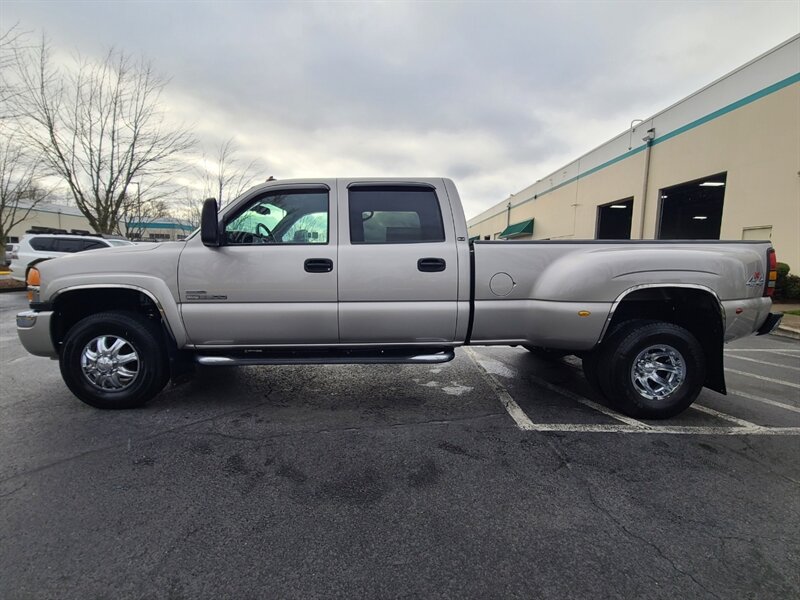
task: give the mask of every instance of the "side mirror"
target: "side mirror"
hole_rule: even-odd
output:
[[[204,245],[211,247],[216,247],[220,245],[220,235],[218,217],[218,206],[215,198],[209,198],[204,201],[201,218],[201,239]]]

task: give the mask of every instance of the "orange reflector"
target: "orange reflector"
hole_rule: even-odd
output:
[[[27,276],[27,285],[34,286],[40,286],[40,274],[38,270],[34,267],[29,269]]]
[[[590,311],[582,310],[578,312],[578,315],[581,317],[586,317],[591,315]]]
[[[776,281],[777,279],[777,271],[770,271],[769,274],[769,280],[772,281]]]

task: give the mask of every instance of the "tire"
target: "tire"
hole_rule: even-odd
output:
[[[161,391],[169,379],[168,357],[162,333],[156,324],[135,313],[127,312],[104,312],[84,318],[69,330],[66,336],[60,357],[60,367],[63,378],[70,391],[86,404],[101,409],[128,409],[142,406]]]
[[[615,329],[601,347],[595,370],[600,388],[613,406],[625,414],[633,417],[655,419],[665,419],[680,414],[692,404],[702,389],[705,379],[705,358],[701,345],[689,331],[682,327],[669,323],[654,321],[630,321]]]

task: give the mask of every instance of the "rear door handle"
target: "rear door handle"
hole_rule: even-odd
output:
[[[446,261],[441,258],[433,258],[429,257],[419,259],[417,265],[419,271],[426,272],[440,272],[446,270]]]
[[[305,260],[304,265],[305,271],[311,273],[327,273],[333,271],[333,262],[331,259],[321,258],[311,258]]]

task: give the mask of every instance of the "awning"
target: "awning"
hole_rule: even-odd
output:
[[[527,235],[532,235],[534,219],[524,221],[510,225],[497,237],[502,238],[509,238]]]
[[[480,235],[475,235],[477,236],[473,236],[468,239],[469,242],[472,242],[476,240],[480,239]]]

